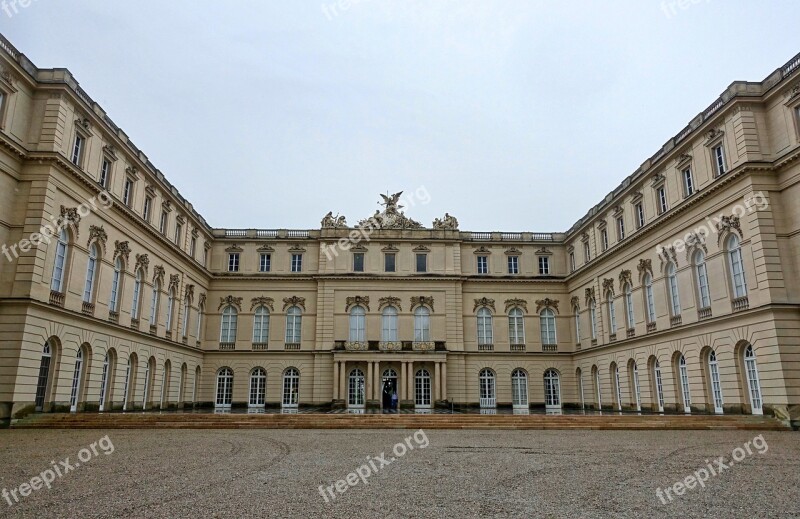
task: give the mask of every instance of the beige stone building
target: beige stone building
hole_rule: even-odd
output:
[[[0,419],[40,410],[104,411],[202,406],[294,409],[309,406],[373,409],[394,405],[422,410],[443,406],[494,408],[640,410],[685,413],[769,413],[797,419],[800,400],[799,303],[800,237],[800,54],[760,83],[736,82],[565,233],[468,232],[449,214],[425,226],[413,220],[413,191],[383,196],[382,211],[360,221],[328,214],[314,230],[213,229],[65,69],[38,69],[5,39],[0,37],[0,345]]]

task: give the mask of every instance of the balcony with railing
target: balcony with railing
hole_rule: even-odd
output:
[[[648,322],[647,325],[647,332],[649,333],[654,332],[658,329],[657,328],[656,322]]]
[[[235,350],[235,343],[231,342],[223,342],[219,343],[219,350],[224,351],[230,351]]]
[[[83,301],[82,306],[82,312],[83,314],[93,316],[94,314],[95,309],[95,305],[91,302]]]
[[[345,341],[344,346],[345,350],[350,351],[365,351],[369,349],[369,345],[367,341]]]
[[[255,351],[266,351],[268,348],[268,343],[264,342],[253,342],[252,345],[252,350]]]
[[[285,350],[289,351],[293,351],[300,350],[301,348],[301,344],[299,343],[285,343],[284,348]]]
[[[119,322],[119,313],[115,311],[109,311],[109,313],[108,320],[113,323],[118,324]]]
[[[49,304],[63,308],[64,307],[65,295],[63,292],[60,292],[51,290],[49,300]]]
[[[542,351],[548,353],[557,352],[558,350],[557,344],[543,344],[542,347]]]
[[[401,351],[403,346],[401,341],[380,341],[379,344],[379,351]]]
[[[510,344],[510,351],[513,352],[525,352],[526,350],[526,345],[524,344]]]
[[[478,351],[493,351],[494,349],[494,344],[492,343],[479,343],[478,346]]]
[[[670,323],[671,327],[674,327],[682,325],[682,316],[680,315],[675,315],[677,316],[672,316],[670,319]]]
[[[626,331],[626,336],[628,339],[633,338],[634,338],[636,334],[635,332],[635,328],[628,328]]]
[[[712,317],[712,311],[710,307],[703,307],[705,308],[700,308],[698,311],[698,319],[701,320],[708,319]]]
[[[732,311],[737,312],[749,309],[749,300],[748,296],[744,296],[732,300]]]
[[[617,339],[617,335],[616,333],[612,333],[610,334],[609,335],[609,342],[615,342]]]
[[[412,350],[417,351],[431,351],[435,350],[435,343],[432,341],[412,341]]]

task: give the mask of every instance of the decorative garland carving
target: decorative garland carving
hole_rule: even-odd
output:
[[[159,265],[158,265],[154,267],[154,273],[153,280],[154,284],[157,281],[162,284],[165,274],[165,270],[163,266]]]
[[[147,277],[149,265],[149,259],[148,254],[136,254],[136,260],[135,267],[134,271],[138,271],[141,267]]]
[[[613,278],[604,278],[602,282],[603,293],[605,294],[609,292],[613,295],[615,295],[614,288],[614,282]]]
[[[678,266],[677,255],[676,250],[674,246],[667,247],[669,248],[662,247],[659,257],[661,263],[660,267],[663,271],[664,266],[670,262],[670,261],[674,262],[676,267]]]
[[[536,300],[535,302],[537,306],[536,311],[537,315],[543,308],[549,308],[554,309],[559,314],[559,307],[558,309],[559,301],[557,300],[553,300],[549,298],[546,298],[542,300]]]
[[[116,260],[116,258],[121,256],[124,259],[126,266],[129,260],[130,250],[129,241],[121,241],[115,240],[115,249],[113,259]]]
[[[401,304],[401,298],[392,296],[386,296],[388,297],[383,297],[379,299],[379,304],[378,311],[382,311],[383,307],[391,306],[395,307],[400,311],[402,311]]]
[[[179,286],[180,280],[180,278],[178,274],[171,274],[169,279],[169,283],[168,286],[170,290],[175,290],[176,294]]]
[[[474,305],[473,312],[475,312],[478,308],[483,307],[487,307],[491,309],[493,313],[496,312],[495,305],[495,300],[490,298],[482,297],[484,298],[478,298],[474,299]]]
[[[241,311],[241,305],[243,298],[241,297],[235,297],[229,294],[228,296],[220,298],[220,304],[217,310],[219,310],[226,306],[232,306],[236,307],[238,311]]]
[[[348,312],[354,306],[364,306],[368,312],[370,309],[369,304],[370,300],[369,296],[362,296],[359,295],[355,296],[348,296],[346,299],[346,307],[345,311]]]
[[[579,303],[579,297],[577,296],[572,296],[570,302],[571,309],[572,308],[576,310],[580,310]]]
[[[89,229],[89,238],[87,242],[87,247],[91,245],[92,241],[95,240],[102,245],[103,254],[105,254],[106,250],[107,234],[102,225],[100,226],[91,225]]]
[[[474,254],[483,254],[487,255],[491,254],[491,251],[484,246],[480,246],[479,248],[474,251]]]
[[[701,233],[697,233],[691,230],[686,236],[685,242],[686,244],[686,255],[687,263],[689,263],[692,254],[696,248],[701,248],[706,254],[708,251],[707,247],[705,244],[705,235]]]
[[[511,246],[505,250],[504,254],[509,255],[521,255],[522,251],[517,248],[513,246]]]
[[[595,300],[595,289],[596,288],[592,287],[590,288],[586,288],[585,291],[585,302],[587,306],[591,303],[590,302]]]
[[[205,307],[205,306],[207,299],[207,294],[205,293],[201,293],[198,300],[198,307]]]
[[[652,259],[640,259],[637,267],[640,277],[643,277],[645,273],[649,273],[652,277],[653,273],[652,268]]]
[[[512,308],[517,307],[522,309],[526,313],[528,313],[527,302],[525,299],[511,298],[513,299],[508,299],[504,301],[506,314]]]
[[[434,311],[434,298],[431,296],[412,296],[410,299],[411,306],[410,309],[412,311],[418,306],[424,306],[429,307],[431,311]]]
[[[252,311],[259,306],[263,306],[269,308],[270,312],[274,312],[274,308],[273,305],[274,301],[271,297],[260,296],[251,299],[251,306],[250,310]]]
[[[631,272],[629,269],[622,269],[619,275],[620,290],[623,291],[625,284],[629,282],[633,286]]]
[[[294,306],[298,306],[304,310],[305,310],[305,298],[296,296],[294,296],[287,298],[283,298],[284,305],[283,308],[284,312],[288,307]]]
[[[56,227],[60,229],[64,227],[65,225],[70,227],[74,232],[77,239],[79,236],[79,225],[81,218],[77,207],[72,208],[68,208],[62,205],[60,207],[60,216],[57,220]]]
[[[192,284],[185,285],[184,298],[185,299],[189,301],[192,301],[194,296],[194,287],[196,287]]]
[[[739,216],[731,215],[733,216],[722,216],[721,221],[716,224],[718,232],[718,246],[721,242],[722,237],[725,232],[735,232],[743,241],[743,234],[741,229]]]

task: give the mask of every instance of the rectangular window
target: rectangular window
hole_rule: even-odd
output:
[[[260,253],[259,270],[261,272],[270,272],[271,268],[271,254],[267,253]]]
[[[726,172],[724,150],[722,145],[718,145],[712,149],[712,153],[716,174],[716,176],[723,176]]]
[[[159,231],[163,234],[167,233],[166,232],[168,215],[167,213],[162,211],[160,219],[159,227]]]
[[[208,249],[204,247],[202,259],[202,265],[205,267],[207,267],[208,252]]]
[[[181,224],[177,224],[176,226],[174,240],[177,245],[180,246],[181,242],[182,230],[182,226]]]
[[[416,256],[416,272],[421,273],[427,272],[427,254],[422,253],[418,253]]]
[[[479,255],[481,256],[477,256],[477,274],[488,274],[488,256]]]
[[[365,264],[365,253],[353,253],[353,272],[364,272]]]
[[[685,168],[682,173],[683,174],[684,190],[685,196],[688,197],[692,195],[695,190],[692,172],[691,168]]]
[[[126,179],[125,182],[123,192],[123,202],[126,206],[130,206],[132,199],[133,183],[131,179]]]
[[[657,190],[658,206],[659,214],[662,214],[666,212],[668,208],[666,194],[665,189],[666,188],[662,187]]]
[[[196,250],[196,243],[197,241],[195,237],[193,236],[190,241],[190,249],[189,253],[192,258],[195,258]]]
[[[75,138],[72,154],[71,160],[73,164],[80,167],[85,139],[79,133]]]
[[[519,256],[508,256],[508,274],[519,274]]]
[[[542,275],[550,275],[549,261],[549,257],[545,256],[541,256],[538,258],[539,274]]]
[[[228,258],[228,272],[238,272],[240,264],[240,253],[229,253]]]
[[[143,209],[143,219],[149,223],[150,221],[151,210],[152,204],[152,198],[148,196],[145,199]]]
[[[292,254],[291,261],[291,272],[302,272],[302,254]]]
[[[591,255],[590,246],[588,242],[584,244],[584,252],[585,262],[587,263],[591,261]]]
[[[623,217],[619,217],[618,219],[617,217],[617,223],[618,241],[620,241],[624,240],[625,236],[625,232],[624,219]]]
[[[104,189],[108,189],[109,185],[109,179],[110,175],[111,163],[109,160],[104,158],[101,166],[99,183]]]
[[[636,219],[636,225],[637,229],[643,227],[645,222],[645,218],[644,211],[642,202],[635,205]]]
[[[396,272],[396,253],[385,253],[384,258],[384,268],[385,272]]]
[[[576,270],[576,265],[574,252],[570,252],[569,254],[570,266],[570,271],[573,272]]]
[[[608,232],[605,228],[601,230],[601,234],[602,250],[605,251],[609,248],[609,245]]]

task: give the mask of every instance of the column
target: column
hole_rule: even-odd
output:
[[[335,400],[339,399],[339,362],[334,360],[333,365],[333,389],[332,387],[333,394],[333,399]]]
[[[374,379],[373,390],[373,399],[380,400],[382,396],[382,379],[380,371],[380,362],[375,360],[373,370]]]
[[[367,370],[365,384],[365,400],[369,400],[373,399],[372,397],[374,389],[373,378],[373,363],[369,361],[367,363]]]
[[[440,369],[440,362],[435,362],[434,376],[433,385],[433,398],[434,402],[437,400],[441,400],[440,389],[441,388],[440,379],[441,374]]]
[[[407,397],[406,395],[407,400],[414,400],[414,365],[413,361],[408,361],[408,378],[407,393]]]
[[[406,361],[402,361],[401,366],[401,378],[402,376],[400,394],[398,397],[399,400],[407,400],[407,395],[408,375],[407,377],[408,369],[408,364]]]
[[[347,381],[346,370],[346,361],[340,361],[339,391],[340,399],[347,400],[347,392],[346,385]]]
[[[447,380],[446,365],[446,361],[441,363],[441,394],[442,400],[448,400],[447,389]]]

